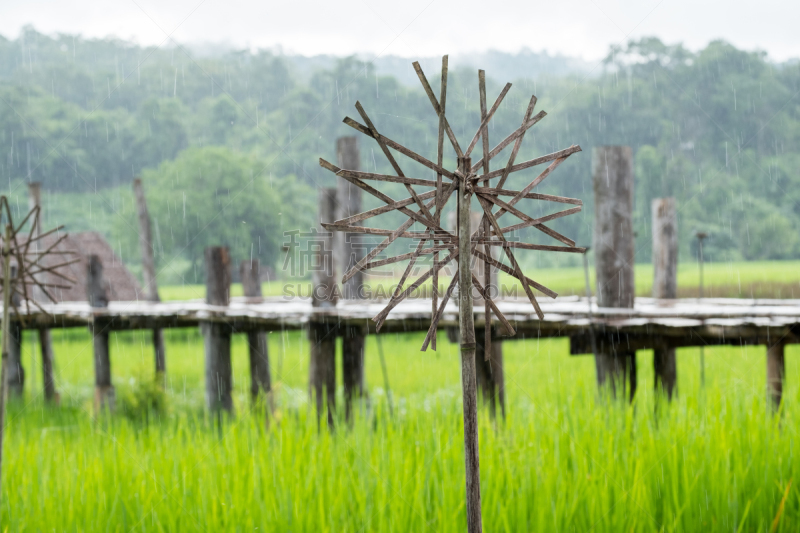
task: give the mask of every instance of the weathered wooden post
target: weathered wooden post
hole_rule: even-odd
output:
[[[135,178],[133,182],[133,188],[136,201],[139,224],[139,240],[141,253],[145,298],[152,302],[159,302],[160,298],[157,283],[151,225],[142,183],[140,178]],[[165,348],[163,332],[159,327],[152,329],[156,375],[161,377],[160,381],[166,377],[166,367]]]
[[[113,410],[115,403],[115,393],[111,378],[111,369],[109,347],[109,337],[108,324],[103,320],[99,321],[95,319],[90,326],[93,340],[95,380],[95,411],[99,413],[105,409]],[[107,294],[106,286],[103,276],[103,265],[98,255],[90,255],[88,258],[86,287],[89,306],[99,309],[108,307],[109,300]]]
[[[43,390],[45,400],[51,402],[58,402],[58,393],[55,385],[54,366],[54,353],[52,348],[52,344],[50,330],[46,328],[39,328],[38,333],[39,343],[41,352],[42,366]],[[38,182],[33,182],[29,184],[29,209],[33,209],[37,207],[41,208],[41,184]],[[32,296],[36,299],[45,300],[45,296],[41,294],[42,290],[35,286]],[[38,252],[40,248],[38,240],[31,245],[34,252]],[[35,238],[39,236],[41,232],[39,224],[34,232]]]
[[[21,350],[22,342],[22,329],[21,324],[17,321],[11,321],[8,326],[9,331],[8,348],[7,384],[9,394],[16,397],[21,397],[24,391],[25,375],[25,371],[22,362]],[[10,277],[12,286],[17,283],[18,271],[18,266],[15,264],[10,264]],[[11,296],[10,302],[13,308],[18,309],[21,301],[20,294],[15,292]]]
[[[768,345],[767,350],[767,388],[770,405],[773,410],[777,410],[780,406],[782,399],[782,394],[785,377],[785,361],[784,350],[785,344],[781,339]]]
[[[595,199],[595,220],[593,237],[596,262],[597,306],[615,308],[632,308],[634,304],[634,241],[632,217],[633,211],[633,192],[634,182],[632,149],[627,146],[602,146],[593,148],[592,159],[592,171]],[[616,396],[618,387],[622,393],[625,388],[625,374],[629,376],[630,384],[629,393],[632,401],[636,387],[636,364],[635,351],[626,350],[623,343],[609,353],[597,353],[596,366],[598,385],[602,388],[609,386],[612,394]]]
[[[232,327],[226,323],[218,321],[208,321],[201,324],[201,330],[204,336],[206,391],[206,399],[208,408],[213,411],[225,410],[233,415],[232,388],[231,341]],[[229,306],[231,278],[229,250],[225,247],[209,247],[205,249],[206,283],[206,303],[215,306]]]
[[[652,212],[652,258],[654,270],[654,277],[652,293],[654,298],[665,299],[673,299],[677,297],[678,240],[676,203],[674,198],[660,198],[652,200],[651,206]],[[671,401],[675,390],[677,377],[675,348],[660,346],[655,346],[654,351],[654,369],[655,375],[654,384],[657,391],[662,390],[667,396]]]
[[[459,179],[458,190],[458,257],[459,271],[458,286],[459,330],[462,372],[462,396],[464,428],[466,479],[466,505],[468,529],[472,533],[482,531],[481,512],[478,430],[477,419],[477,384],[475,359],[476,355],[476,342],[473,312],[471,255],[471,237],[470,206],[472,195],[466,184],[466,179]],[[466,177],[471,173],[471,158],[463,157],[458,160],[459,171]]]
[[[327,320],[323,314],[312,318],[309,325],[310,356],[309,375],[309,393],[316,406],[317,419],[319,424],[323,409],[323,397],[327,407],[327,418],[329,427],[333,429],[336,391],[336,367],[335,363],[336,341],[336,324]],[[312,307],[322,310],[336,307],[338,293],[335,276],[332,235],[329,231],[322,229],[318,222],[316,241],[311,245],[315,256],[311,259],[312,277]],[[324,188],[319,190],[319,198],[318,221],[334,219],[337,193],[335,188]]]
[[[345,417],[348,422],[352,420],[352,405],[354,399],[363,396],[365,387],[364,380],[364,361],[365,335],[363,326],[346,325],[342,329],[342,369],[345,406]],[[338,233],[334,236],[338,258],[335,262],[342,272],[348,272],[364,255],[360,233]],[[361,213],[362,190],[347,180],[338,180],[336,218],[343,219]],[[360,159],[358,139],[352,136],[337,139],[337,156],[339,167],[360,171]],[[363,298],[363,271],[359,270],[352,277],[342,284],[342,298],[348,300],[357,300]]]
[[[271,393],[271,381],[266,332],[251,330],[247,332],[251,381],[251,399],[255,404],[260,394],[267,396]],[[260,273],[260,261],[256,259],[241,261],[240,266],[240,278],[242,283],[244,295],[249,301],[258,302],[263,301]]]

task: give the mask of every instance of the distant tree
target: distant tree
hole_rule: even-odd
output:
[[[185,257],[193,263],[189,278],[195,277],[194,272],[202,272],[203,251],[207,246],[220,245],[228,246],[234,259],[258,258],[266,265],[275,265],[279,256],[283,232],[299,226],[307,230],[312,219],[314,194],[308,188],[296,183],[293,177],[271,178],[265,161],[250,155],[235,152],[223,147],[190,148],[180,153],[175,160],[162,163],[158,168],[144,171],[142,175],[156,234],[157,257],[161,263],[173,257]]]
[[[138,132],[134,153],[139,168],[156,167],[161,161],[173,159],[179,152],[187,147],[188,140],[185,124],[185,118],[189,111],[177,99],[150,99],[142,103],[137,114]]]

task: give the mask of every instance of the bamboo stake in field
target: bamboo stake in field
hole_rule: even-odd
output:
[[[482,532],[481,517],[477,414],[476,347],[472,289],[484,299],[485,355],[488,360],[491,353],[492,312],[503,326],[502,335],[515,335],[514,329],[495,304],[488,274],[491,267],[500,270],[519,280],[539,319],[544,317],[532,289],[554,298],[558,295],[525,275],[514,250],[584,253],[586,249],[575,246],[575,242],[546,226],[549,221],[579,212],[582,208],[581,200],[531,192],[571,155],[582,150],[574,146],[515,165],[515,159],[526,131],[546,116],[543,111],[531,118],[537,97],[532,96],[520,127],[489,151],[488,124],[512,86],[507,84],[487,111],[484,71],[479,71],[480,125],[465,149],[461,147],[445,115],[448,60],[444,55],[439,101],[417,61],[413,66],[438,118],[437,159],[435,163],[381,134],[359,101],[356,108],[364,124],[347,117],[344,123],[376,141],[395,175],[363,172],[352,169],[342,169],[323,159],[320,165],[362,190],[374,196],[386,205],[330,223],[321,224],[326,230],[381,235],[387,238],[344,274],[342,282],[347,282],[356,272],[408,260],[408,265],[385,308],[373,318],[378,332],[391,311],[431,277],[433,282],[431,325],[422,346],[424,352],[430,344],[436,350],[436,330],[457,283],[461,350],[466,479],[466,504],[468,532]],[[543,216],[531,217],[516,206],[524,199],[573,204],[578,206]],[[519,191],[503,188],[510,174],[546,163],[550,165]],[[507,234],[531,227],[561,242],[564,246],[520,243]],[[387,230],[363,225],[365,220],[396,210],[409,218],[399,228]],[[391,149],[436,173],[436,181],[423,179],[403,171]],[[458,224],[454,231],[441,228],[441,212],[455,191],[458,203]],[[403,184],[410,198],[398,201],[370,186],[366,181]],[[382,259],[375,259],[394,242],[402,238],[415,239],[414,251]],[[439,272],[455,260],[457,271],[443,296],[438,293]],[[482,224],[471,234],[470,222],[471,202],[474,196],[483,211]],[[446,135],[459,163],[454,172],[445,168],[443,148]],[[513,148],[507,161],[501,169],[490,171],[489,161],[513,143]],[[430,257],[430,266],[416,280],[410,281],[413,267]],[[482,138],[483,157],[473,166],[470,154]],[[501,227],[497,220],[506,213],[518,217],[519,223]],[[508,260],[508,265],[492,258],[491,246],[499,246]],[[472,271],[472,261],[483,263],[486,275],[479,279]],[[433,188],[419,195],[413,186]],[[408,231],[415,223],[422,226],[421,231]],[[487,186],[494,178],[500,178],[495,187]],[[509,201],[500,200],[500,196],[511,196]]]

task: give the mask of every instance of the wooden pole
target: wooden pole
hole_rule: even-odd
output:
[[[224,323],[208,321],[201,324],[201,330],[204,336],[206,391],[206,400],[208,408],[212,411],[224,410],[232,415],[234,411],[232,399],[231,337],[232,331],[230,326]],[[205,251],[206,281],[206,304],[218,306],[228,306],[230,298],[231,273],[230,257],[227,247],[207,247]]]
[[[54,357],[50,330],[46,328],[37,329],[41,353],[42,365],[43,391],[45,400],[49,402],[57,402],[59,398],[55,384]],[[33,182],[29,184],[29,208],[32,209],[39,206],[41,218],[41,184],[38,182]],[[39,300],[43,300],[47,297],[40,292],[42,292],[38,287],[34,289],[33,297]],[[31,245],[34,252],[40,251],[39,240]],[[41,222],[35,231],[35,236],[40,236]]]
[[[592,159],[592,171],[595,199],[594,249],[596,254],[596,287],[598,307],[632,308],[634,303],[634,242],[632,218],[633,210],[633,160],[631,148],[626,146],[602,146],[593,148]],[[612,395],[617,396],[617,389],[624,392],[626,375],[635,376],[635,351],[620,350],[610,353],[600,353],[595,357],[598,384],[601,389],[608,387]],[[635,392],[635,379],[632,379],[629,390],[631,400]]]
[[[676,205],[674,198],[660,198],[652,200],[651,206],[652,214],[652,258],[654,270],[654,277],[652,293],[654,298],[665,299],[675,299],[677,295],[678,241]],[[675,390],[677,377],[675,348],[657,346],[654,350],[654,370],[655,374],[654,385],[657,391],[663,391],[671,401]]]
[[[2,328],[2,362],[0,366],[0,495],[2,495],[1,487],[5,425],[6,404],[7,394],[7,373],[9,354],[9,340],[11,305],[11,276],[10,253],[10,244],[12,229],[10,225],[6,225],[3,246],[3,305]]]
[[[247,335],[248,341],[251,383],[251,399],[255,405],[260,394],[265,395],[270,404],[271,380],[266,332],[262,331],[249,331]],[[262,294],[260,272],[260,263],[258,259],[241,261],[240,266],[240,277],[245,297],[254,302],[258,302],[263,300]]]
[[[470,204],[472,194],[467,188],[464,180],[459,180],[458,197],[458,241],[459,289],[458,293],[460,345],[461,351],[463,409],[466,479],[466,506],[468,529],[469,533],[477,533],[482,531],[481,514],[479,456],[479,446],[477,416],[477,391],[475,358],[476,354],[476,342],[474,322],[472,293]],[[459,169],[464,176],[470,176],[471,159],[467,157],[458,159]]]
[[[99,413],[105,410],[113,411],[115,404],[115,392],[112,384],[109,345],[109,330],[102,321],[93,321],[90,327],[93,340],[95,380],[95,412]],[[105,283],[103,277],[103,265],[98,255],[90,255],[88,259],[86,288],[89,305],[94,308],[106,308],[109,302]]]
[[[141,254],[145,297],[148,301],[159,302],[160,298],[158,290],[153,247],[151,225],[141,179],[136,177],[133,181],[133,189],[136,200],[139,225],[139,239]],[[160,382],[166,378],[166,366],[165,347],[163,332],[160,328],[154,328],[153,333],[153,339],[155,362],[155,369]]]
[[[784,352],[785,342],[779,341],[767,346],[767,387],[770,406],[775,412],[779,408],[781,403],[785,377],[785,357]]]
[[[342,330],[342,369],[345,406],[345,417],[348,422],[352,422],[352,407],[354,399],[362,397],[365,391],[364,374],[364,361],[365,335],[362,327],[348,326]],[[347,232],[335,234],[335,241],[338,258],[336,262],[342,273],[346,272],[360,260],[364,255],[360,234]],[[338,180],[336,219],[343,219],[360,213],[362,209],[362,190],[347,180]],[[360,157],[357,137],[340,137],[337,141],[337,155],[339,168],[360,171]],[[342,297],[347,300],[363,299],[363,271],[359,271],[342,285]]]
[[[324,317],[311,319],[309,325],[310,354],[309,377],[309,393],[316,406],[317,420],[320,425],[324,401],[327,406],[327,419],[329,428],[333,429],[334,423],[336,380],[335,352],[336,348],[336,324],[327,322]],[[338,294],[336,282],[333,255],[333,241],[331,233],[321,229],[319,222],[334,219],[337,191],[332,188],[319,189],[318,230],[320,231],[315,256],[312,260],[312,307],[321,309],[332,308],[336,306]]]

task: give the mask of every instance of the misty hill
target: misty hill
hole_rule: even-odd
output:
[[[166,218],[161,233],[167,254],[172,249],[193,261],[203,239],[229,239],[247,251],[266,240],[265,228],[307,227],[313,219],[315,188],[335,186],[335,177],[318,167],[318,157],[335,160],[335,138],[355,133],[341,122],[359,99],[383,133],[430,157],[434,157],[437,120],[408,60],[388,57],[373,64],[358,58],[296,58],[265,51],[226,51],[202,56],[184,48],[140,47],[124,41],[41,35],[28,27],[17,40],[0,39],[0,179],[16,192],[26,180],[41,181],[51,194],[52,212],[73,229],[98,229],[117,241],[121,255],[136,256],[136,239],[127,204],[131,177],[141,174],[155,184],[161,176],[174,176],[162,207],[167,214],[189,220],[186,190],[212,196],[213,202],[194,214],[193,227],[203,228],[205,212],[215,225],[247,224],[253,231],[200,231],[192,237],[187,226],[180,235]],[[482,57],[452,58],[447,111],[457,137],[468,140],[479,124],[476,63],[487,71],[490,102],[507,80],[515,83],[489,128],[492,145],[517,127],[532,93],[538,96],[537,108],[550,114],[527,135],[519,158],[528,158],[579,143],[585,152],[573,157],[540,187],[541,192],[581,197],[587,202],[583,215],[558,221],[555,227],[585,244],[591,242],[592,198],[590,171],[591,148],[601,144],[627,144],[635,148],[637,261],[650,259],[650,200],[660,196],[677,197],[683,258],[691,261],[693,232],[701,229],[712,234],[707,250],[713,260],[800,258],[800,100],[800,63],[772,64],[764,53],[740,50],[724,42],[714,42],[698,52],[647,38],[610,50],[600,66],[529,52],[514,55],[488,52]],[[272,194],[254,186],[293,191],[277,201],[278,214],[248,207],[248,218],[236,215],[242,194]],[[392,170],[373,145],[361,139],[362,168],[382,172]],[[433,84],[438,86],[439,58],[428,58],[421,63]],[[205,190],[225,165],[228,186]],[[430,172],[406,161],[407,172],[426,178]],[[260,248],[265,260],[278,257],[269,243]],[[384,190],[400,198],[407,193],[389,186]],[[396,222],[388,215],[384,228]]]

